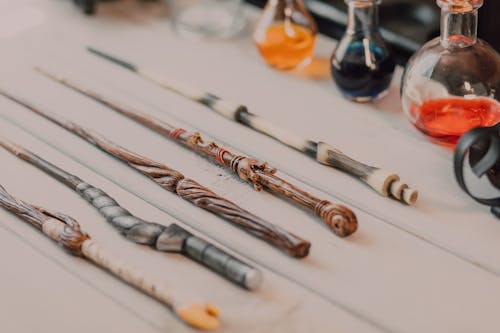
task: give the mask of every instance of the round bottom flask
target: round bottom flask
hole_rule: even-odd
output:
[[[476,127],[488,127],[500,122],[500,57],[496,51],[484,41],[477,39],[477,11],[484,1],[480,0],[437,0],[438,5],[442,8],[441,36],[428,42],[410,59],[402,79],[402,96],[403,110],[412,124],[433,141],[443,145],[454,145],[464,133]]]
[[[348,14],[349,19],[346,32],[339,42],[331,58],[331,71],[332,77],[343,95],[348,99],[357,102],[369,102],[382,97],[386,94],[391,83],[395,67],[395,63],[379,32],[378,19],[378,5],[380,1],[372,0],[345,0],[349,7]]]

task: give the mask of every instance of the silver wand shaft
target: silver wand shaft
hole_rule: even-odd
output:
[[[148,245],[160,251],[181,253],[211,269],[232,282],[250,290],[255,289],[259,286],[262,280],[262,275],[258,270],[232,256],[221,249],[200,238],[195,236],[177,224],[163,225],[145,221],[133,215],[128,211],[120,206],[115,200],[103,191],[85,182],[78,177],[65,171],[24,148],[0,137],[0,146],[67,185],[98,210],[101,215],[123,235],[129,240],[139,244]]]

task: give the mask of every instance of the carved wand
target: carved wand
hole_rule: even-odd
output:
[[[265,221],[224,198],[219,196],[212,191],[193,180],[186,178],[179,172],[165,165],[130,151],[110,141],[98,134],[54,114],[42,111],[24,101],[0,91],[0,94],[78,136],[109,154],[117,158],[154,181],[163,188],[177,195],[199,207],[208,211],[240,227],[249,233],[283,250],[293,257],[302,258],[308,255],[311,244],[307,241],[277,226]]]
[[[414,204],[418,197],[418,191],[401,182],[399,175],[379,168],[362,163],[348,156],[338,149],[326,143],[305,139],[290,131],[270,122],[262,117],[248,111],[246,106],[225,100],[213,94],[174,80],[158,75],[153,71],[142,68],[90,47],[88,51],[136,73],[140,76],[164,88],[177,93],[197,102],[207,106],[214,111],[230,120],[235,121],[266,135],[313,158],[320,163],[337,169],[347,173],[359,179],[385,197],[390,196],[409,205]]]
[[[156,280],[142,273],[91,239],[89,235],[82,231],[77,221],[66,215],[41,208],[22,201],[12,196],[0,185],[0,206],[13,213],[31,224],[57,243],[72,255],[85,258],[148,295],[171,308],[178,317],[186,323],[196,328],[204,330],[213,330],[219,326],[219,311],[215,306],[205,303],[193,302],[191,298],[186,297],[187,292],[173,291],[168,287]]]
[[[142,220],[123,208],[111,197],[103,191],[85,182],[78,177],[63,170],[24,148],[0,137],[0,145],[10,152],[40,169],[78,193],[83,198],[96,208],[103,217],[123,235],[129,240],[139,244],[148,245],[159,251],[181,253],[215,271],[227,279],[250,290],[257,288],[262,280],[261,273],[256,269],[228,254],[224,251],[204,240],[193,235],[179,225],[174,223],[167,226]]]
[[[267,163],[263,163],[254,159],[237,155],[229,151],[213,142],[205,142],[199,133],[188,132],[182,128],[176,127],[152,116],[126,107],[103,97],[94,91],[81,87],[65,78],[59,77],[37,67],[39,72],[52,79],[96,101],[101,103],[115,111],[132,119],[159,133],[208,158],[216,161],[227,169],[231,170],[243,180],[253,185],[255,189],[260,190],[264,188],[274,194],[283,196],[318,215],[328,227],[338,236],[345,237],[356,231],[358,222],[354,214],[348,207],[320,199],[275,175],[276,169],[268,167]]]

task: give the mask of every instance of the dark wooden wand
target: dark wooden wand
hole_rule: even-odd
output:
[[[270,168],[267,164],[252,158],[237,155],[213,142],[205,142],[198,132],[188,132],[182,128],[167,123],[150,115],[126,107],[116,102],[103,97],[96,92],[78,85],[65,78],[54,75],[37,67],[39,72],[56,81],[103,104],[108,107],[156,131],[165,137],[169,138],[210,159],[216,161],[221,165],[232,171],[243,180],[253,185],[255,189],[260,190],[264,188],[272,193],[286,198],[306,208],[320,217],[327,226],[338,236],[345,237],[356,231],[358,222],[354,214],[349,208],[342,205],[332,203],[326,200],[322,200],[275,175],[276,169]]]
[[[172,309],[177,316],[186,323],[196,328],[204,330],[213,330],[219,326],[219,310],[214,306],[204,302],[196,302],[188,291],[175,290],[165,285],[158,280],[142,273],[91,239],[89,235],[80,229],[78,222],[69,216],[24,202],[12,196],[0,184],[0,206],[11,212],[40,230],[47,236],[52,239],[71,254],[88,260]]]
[[[167,226],[156,223],[148,222],[133,215],[118,204],[115,200],[102,190],[87,183],[78,177],[69,173],[20,146],[0,137],[0,146],[55,178],[76,192],[98,210],[103,217],[124,236],[129,240],[139,244],[148,245],[159,251],[181,253],[213,270],[234,283],[251,290],[259,286],[262,280],[262,274],[254,268],[230,255],[221,249],[200,238],[195,236],[177,224],[173,223]]]
[[[287,231],[256,216],[217,194],[193,180],[186,178],[179,172],[165,165],[130,151],[110,141],[98,134],[82,127],[57,115],[43,111],[20,99],[4,92],[0,91],[0,94],[48,120],[62,127],[111,155],[117,158],[154,181],[163,188],[177,195],[199,207],[208,211],[238,226],[249,233],[283,250],[290,255],[297,258],[302,258],[308,255],[311,243]]]
[[[386,197],[390,196],[409,205],[414,204],[418,197],[418,191],[401,182],[398,174],[362,163],[348,156],[338,149],[326,143],[306,139],[263,118],[248,111],[246,106],[223,99],[211,93],[196,88],[190,85],[157,74],[153,71],[142,68],[93,48],[88,47],[88,51],[125,68],[152,82],[164,88],[177,93],[207,106],[212,110],[230,120],[237,122],[273,138],[278,141],[311,157],[320,163],[337,169],[347,173],[361,180],[382,195]]]

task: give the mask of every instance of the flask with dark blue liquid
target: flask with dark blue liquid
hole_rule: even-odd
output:
[[[395,67],[395,63],[379,31],[378,16],[378,6],[382,0],[346,0],[348,7],[348,19],[347,30],[339,42],[331,58],[331,72],[334,80],[344,96],[349,99],[358,102],[368,102],[383,97],[387,92],[392,79]]]

